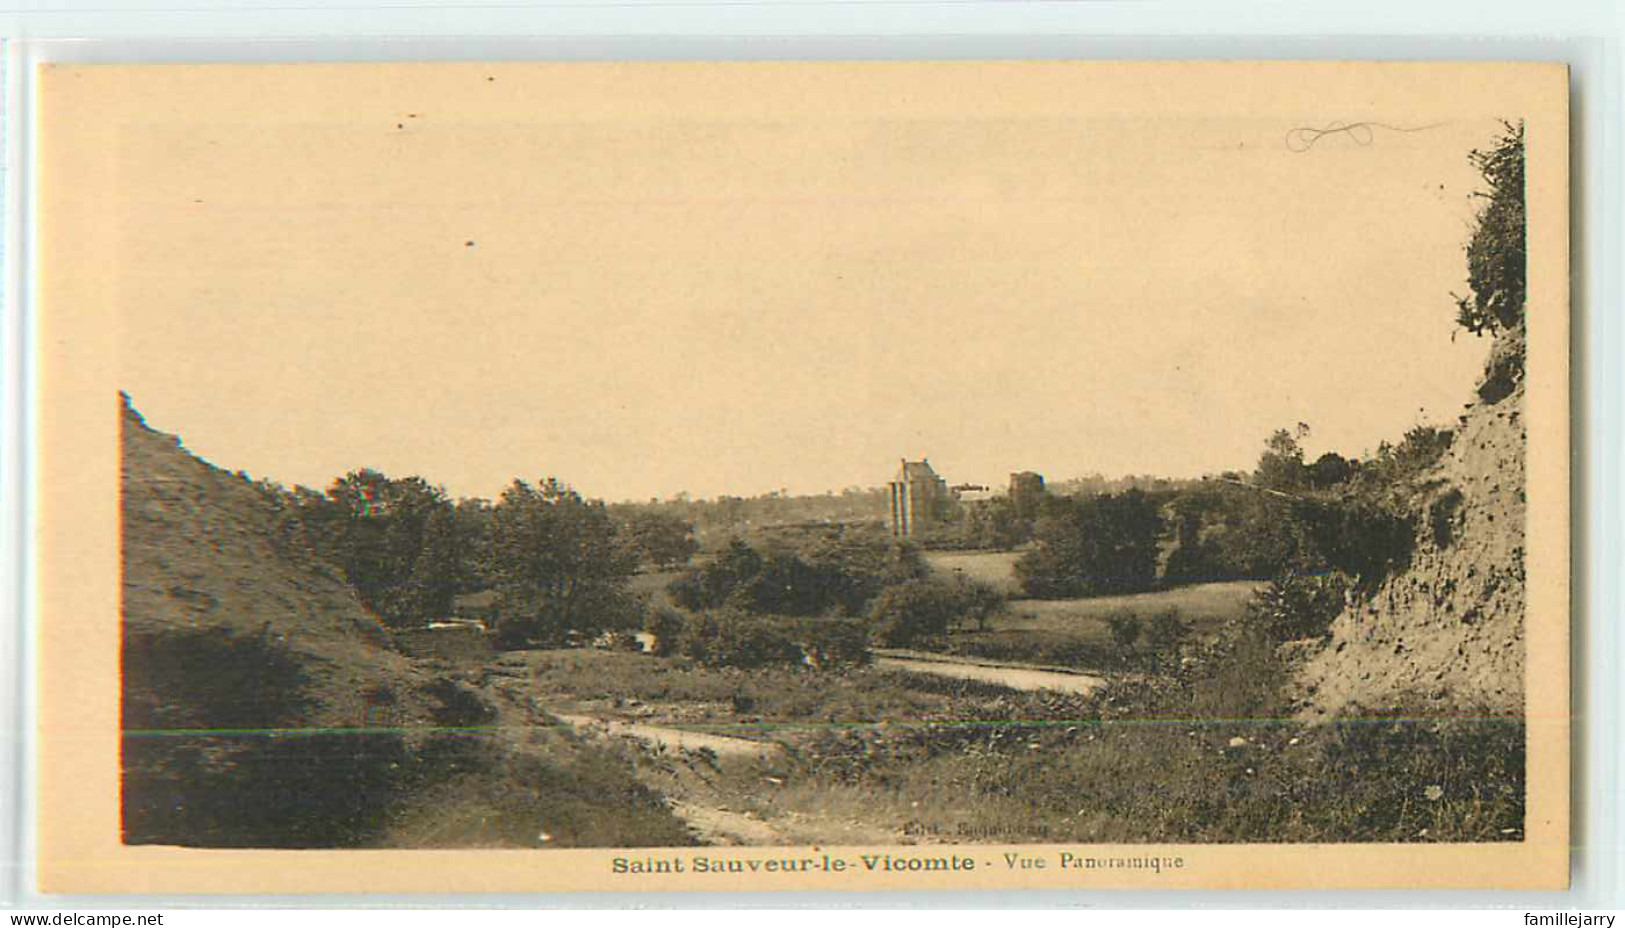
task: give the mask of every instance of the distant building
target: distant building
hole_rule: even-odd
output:
[[[1041,474],[1029,470],[1010,474],[1009,496],[1019,516],[1029,519],[1036,513],[1046,492],[1045,480]]]
[[[904,458],[895,479],[890,483],[889,525],[893,536],[899,538],[913,537],[926,527],[940,522],[947,516],[952,500],[946,481],[935,473],[927,458],[912,463]]]
[[[950,487],[951,494],[956,502],[969,504],[982,503],[1003,496],[1005,492],[1001,489],[977,484],[959,484]]]

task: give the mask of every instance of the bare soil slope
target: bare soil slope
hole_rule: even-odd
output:
[[[625,760],[544,725],[505,724],[483,673],[453,673],[444,664],[415,663],[391,648],[389,635],[337,573],[301,543],[296,522],[283,518],[273,495],[186,452],[176,438],[151,430],[126,401],[123,410],[123,834],[125,842],[237,847],[673,845],[693,840],[658,795],[636,783]]]
[[[151,656],[184,642],[196,658],[179,667],[127,668],[126,713],[150,714],[157,728],[198,721],[198,714],[236,716],[235,721],[263,727],[271,714],[302,728],[359,728],[386,718],[396,726],[431,724],[432,711],[419,689],[425,682],[404,656],[391,649],[387,632],[332,569],[282,537],[287,530],[270,499],[243,478],[218,469],[184,451],[177,438],[152,430],[126,402],[123,418],[123,613],[127,656]],[[287,665],[281,680],[268,676],[279,663]],[[260,667],[235,666],[246,663],[251,652]],[[273,705],[296,711],[272,712]]]
[[[1518,713],[1523,706],[1525,578],[1525,459],[1524,386],[1519,375],[1502,397],[1489,378],[1479,391],[1483,400],[1468,410],[1451,446],[1435,467],[1414,482],[1418,537],[1408,568],[1386,579],[1369,598],[1354,602],[1334,621],[1328,646],[1308,659],[1299,678],[1309,715],[1336,714],[1352,708],[1435,707],[1458,711]],[[1499,343],[1490,362],[1491,377],[1505,379],[1508,356],[1522,346]]]

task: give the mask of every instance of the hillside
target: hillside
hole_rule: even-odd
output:
[[[1384,580],[1370,596],[1350,604],[1334,621],[1327,645],[1307,660],[1298,677],[1307,714],[1334,714],[1356,707],[1369,709],[1438,707],[1461,711],[1520,712],[1523,704],[1524,626],[1525,425],[1520,332],[1502,336],[1493,351],[1479,401],[1466,412],[1449,450],[1409,487],[1418,527],[1416,545],[1407,568]]]
[[[125,842],[244,847],[447,846],[535,846],[540,833],[554,846],[689,842],[689,837],[659,796],[637,785],[623,761],[560,731],[549,717],[500,698],[488,673],[413,662],[392,648],[388,634],[332,567],[311,555],[269,495],[243,477],[224,472],[189,454],[176,438],[150,429],[126,399],[122,408],[123,625],[123,821]]]
[[[128,667],[125,712],[160,727],[193,727],[201,721],[259,727],[277,717],[307,727],[363,727],[369,715],[387,714],[397,726],[428,725],[433,713],[419,692],[425,682],[402,655],[391,650],[385,629],[334,571],[291,544],[278,544],[278,514],[268,498],[244,478],[222,471],[187,453],[176,438],[150,429],[126,402],[122,422],[123,611],[126,654],[159,662]],[[252,657],[265,664],[259,668],[238,667]],[[282,665],[286,680],[267,676]],[[184,641],[187,653],[171,653]]]

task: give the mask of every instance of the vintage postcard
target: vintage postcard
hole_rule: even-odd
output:
[[[53,892],[248,893],[629,890],[1562,887],[1568,882],[1568,85],[1562,65],[1489,63],[767,62],[55,66],[40,73],[40,888]]]

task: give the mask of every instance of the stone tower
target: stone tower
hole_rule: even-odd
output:
[[[914,463],[903,459],[896,477],[890,484],[889,522],[893,538],[913,538],[920,530],[943,519],[951,498],[945,480],[936,474],[926,458]]]

